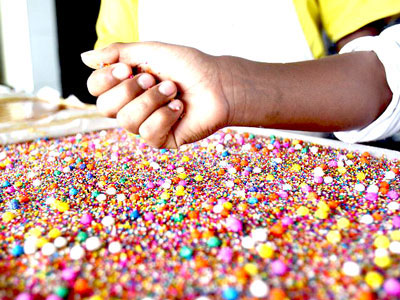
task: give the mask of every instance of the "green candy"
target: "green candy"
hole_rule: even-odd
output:
[[[217,247],[221,245],[221,241],[216,237],[210,237],[208,241],[207,240],[207,244],[208,246],[214,248],[212,247]]]
[[[61,298],[65,298],[68,295],[69,291],[67,287],[63,286],[58,286],[55,290],[55,294]]]
[[[88,238],[88,234],[86,232],[80,231],[77,236],[78,237],[76,237],[79,242],[83,242],[84,241]]]
[[[193,251],[192,249],[186,246],[183,246],[180,250],[179,255],[184,258],[186,259],[190,259],[192,257]]]

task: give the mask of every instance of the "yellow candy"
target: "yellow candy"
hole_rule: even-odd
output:
[[[39,249],[40,248],[47,243],[48,243],[48,240],[46,238],[42,237],[38,239],[36,243],[36,245]]]
[[[328,212],[324,210],[320,209],[319,209],[315,212],[314,216],[319,219],[326,219],[328,216]]]
[[[181,161],[183,162],[187,162],[191,159],[187,156],[185,155],[183,156]]]
[[[374,262],[378,267],[385,268],[389,267],[391,264],[391,260],[389,256],[378,256],[374,258]]]
[[[350,225],[350,221],[346,218],[343,217],[341,218],[337,221],[337,225],[339,229],[347,229]]]
[[[42,232],[42,229],[39,227],[35,227],[31,229],[28,234],[29,236],[33,236],[37,237],[41,236]]]
[[[330,207],[328,205],[325,201],[320,201],[317,206],[320,210],[327,211],[327,212],[330,211]]]
[[[183,173],[180,173],[178,176],[179,178],[184,180],[185,179],[187,178],[187,174]]]
[[[298,172],[301,170],[301,166],[298,164],[293,164],[291,168],[291,171]]]
[[[338,168],[338,172],[341,174],[347,173],[345,172],[347,171],[345,167],[339,166]]]
[[[106,185],[107,183],[104,181],[100,181],[96,184],[100,187],[102,187]]]
[[[245,263],[244,269],[248,274],[252,276],[257,275],[258,271],[258,268],[256,264],[252,263],[247,263],[246,265]]]
[[[228,210],[231,210],[233,206],[234,205],[230,202],[224,202],[223,205],[224,208]]]
[[[194,179],[194,180],[198,182],[203,180],[203,176],[200,175],[196,175]]]
[[[305,216],[309,214],[309,209],[307,207],[303,206],[302,206],[298,208],[296,212],[297,215],[300,216]]]
[[[269,174],[266,176],[266,180],[269,181],[273,181],[275,179],[273,175]]]
[[[70,208],[68,203],[60,201],[57,201],[56,204],[56,209],[60,212],[64,212],[69,210],[69,208]]]
[[[356,178],[361,181],[365,179],[366,175],[362,172],[358,172],[360,173],[357,173]]]
[[[391,232],[390,235],[390,236],[393,241],[400,241],[400,230],[395,230]]]
[[[14,185],[17,189],[18,188],[22,186],[22,182],[18,181],[17,182],[16,181]]]
[[[51,229],[49,233],[48,234],[48,235],[50,239],[54,239],[60,236],[61,235],[61,231],[57,228],[52,228],[54,229]]]
[[[3,221],[7,223],[14,219],[16,217],[15,214],[12,213],[12,212],[6,211],[8,212],[3,213],[2,218]]]
[[[102,300],[104,299],[100,296],[96,295],[92,296],[91,295],[90,300]]]
[[[176,196],[184,196],[185,195],[185,191],[183,190],[179,190],[177,189],[175,193]]]
[[[301,142],[298,140],[293,140],[292,143],[293,146],[295,146]]]
[[[272,258],[274,253],[274,250],[270,245],[266,244],[261,244],[257,249],[260,256],[260,257],[265,258]]]
[[[377,272],[373,271],[369,271],[366,275],[365,277],[365,281],[373,290],[379,289],[383,282],[383,278],[382,275]]]
[[[163,192],[161,195],[161,199],[166,200],[170,199],[170,194],[167,192]]]
[[[168,160],[168,156],[166,155],[162,155],[161,158],[162,161]]]
[[[389,238],[385,237],[387,236],[379,235],[374,241],[374,246],[377,248],[382,248],[386,249],[389,248],[390,242]]]
[[[331,230],[333,231],[329,231],[326,238],[327,238],[327,239],[330,243],[335,244],[339,243],[341,240],[341,236],[340,232],[336,230]]]

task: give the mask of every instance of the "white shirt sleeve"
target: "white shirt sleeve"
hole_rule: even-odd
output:
[[[340,54],[358,51],[374,51],[384,66],[387,81],[393,95],[391,102],[384,112],[373,122],[367,126],[361,129],[348,131],[336,132],[334,133],[337,138],[348,143],[364,142],[368,141],[384,139],[393,135],[400,131],[400,24],[389,27],[381,32],[380,36],[370,36],[358,38],[348,43],[341,49]]]

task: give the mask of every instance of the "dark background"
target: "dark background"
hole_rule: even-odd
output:
[[[58,33],[61,76],[62,91],[63,97],[67,97],[72,94],[76,96],[82,101],[88,103],[95,103],[96,99],[88,93],[86,85],[87,79],[91,73],[91,70],[83,64],[80,57],[80,53],[93,49],[95,42],[97,38],[95,28],[100,5],[100,0],[70,1],[60,0],[56,0],[56,9]]]

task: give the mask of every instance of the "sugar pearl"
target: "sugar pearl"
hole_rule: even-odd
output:
[[[253,230],[252,229],[251,235],[252,239],[256,242],[265,242],[267,239],[267,233],[266,229],[262,228],[257,228]]]
[[[41,250],[42,254],[46,256],[50,256],[56,252],[56,248],[54,244],[52,243],[46,243],[46,244],[42,246]]]
[[[98,250],[101,246],[101,242],[99,238],[95,236],[93,237],[89,237],[85,242],[86,249],[89,251],[93,251]]]
[[[69,254],[71,259],[74,260],[78,260],[82,258],[85,254],[85,250],[79,245],[75,245],[70,249],[70,253]]]
[[[103,226],[108,227],[113,226],[115,223],[115,221],[113,217],[111,216],[105,216],[102,220],[101,222]]]
[[[54,245],[58,248],[61,248],[66,246],[67,245],[67,241],[66,238],[59,236],[61,237],[57,237],[54,241]]]
[[[360,273],[360,267],[356,262],[350,261],[348,261],[344,263],[342,267],[342,272],[346,275],[352,277],[358,276]]]
[[[250,249],[254,248],[255,244],[254,240],[250,236],[246,236],[242,238],[242,247],[246,249]]]
[[[251,295],[257,298],[263,298],[267,296],[269,291],[269,287],[268,286],[265,282],[259,279],[256,279],[251,283],[249,288]]]
[[[113,254],[119,253],[121,251],[122,247],[120,243],[121,242],[115,241],[113,242],[111,242],[108,247],[108,251]]]

